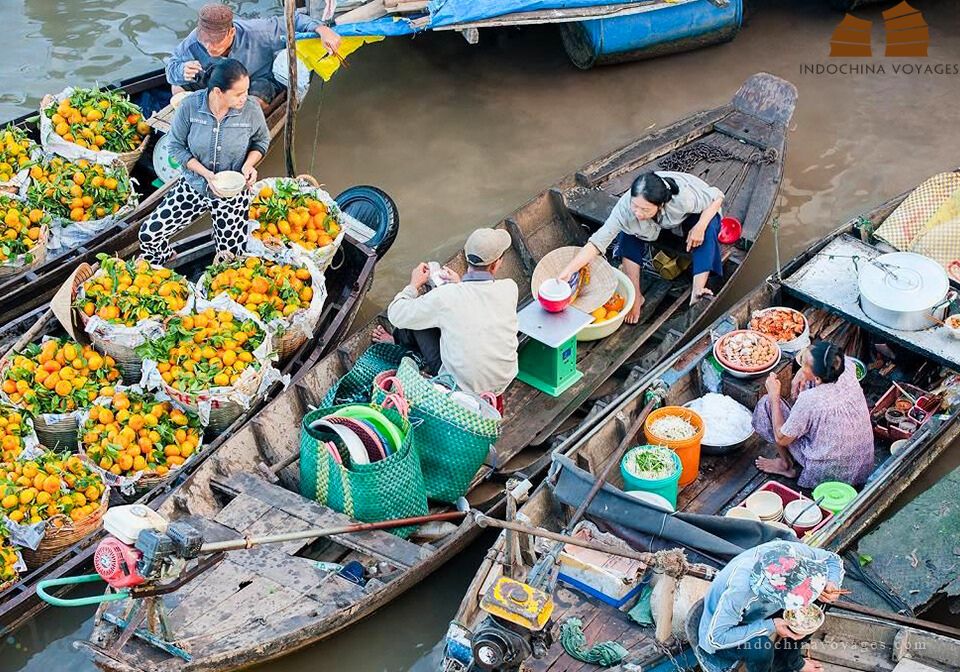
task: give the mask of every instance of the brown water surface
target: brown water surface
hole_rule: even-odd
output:
[[[884,65],[886,73],[853,75],[801,74],[801,64],[829,63],[829,36],[841,17],[821,1],[756,0],[752,17],[736,40],[727,45],[661,59],[582,72],[569,65],[553,28],[482,32],[480,45],[470,46],[455,33],[392,40],[363,48],[328,85],[313,89],[298,119],[297,158],[299,171],[315,173],[333,194],[355,183],[384,187],[397,201],[403,222],[400,237],[378,272],[363,313],[373,315],[405,282],[411,266],[421,260],[444,259],[455,252],[469,230],[493,223],[576,167],[656,128],[698,110],[723,104],[749,74],[764,70],[792,80],[799,88],[799,104],[791,126],[784,179],[777,210],[780,222],[780,256],[783,261],[847,219],[960,162],[957,111],[960,107],[960,75],[893,74],[893,63],[960,64],[960,8],[956,2],[914,0],[931,27],[929,59],[871,59],[845,62]],[[160,58],[189,27],[201,0],[41,1],[0,4],[0,15],[8,34],[0,98],[0,116],[11,117],[30,110],[42,94],[72,83],[107,81],[158,66]],[[338,637],[263,668],[285,672],[410,669],[438,640],[484,550],[478,545],[374,617]],[[0,647],[0,670],[90,669],[69,643],[89,631],[90,610],[49,611]],[[775,268],[774,235],[766,231],[737,284],[738,295],[747,291]],[[277,2],[240,2],[241,13],[277,12]],[[875,23],[874,45],[882,44],[880,7],[856,12]],[[260,174],[278,174],[282,169],[282,153],[274,148]],[[423,659],[416,669],[431,669],[430,659]]]

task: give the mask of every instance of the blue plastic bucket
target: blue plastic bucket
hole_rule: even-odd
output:
[[[669,501],[676,509],[679,488],[678,484],[682,473],[682,464],[678,455],[672,450],[667,449],[673,459],[675,466],[675,472],[669,477],[653,480],[639,478],[630,473],[626,466],[627,462],[633,458],[636,451],[647,446],[639,446],[631,449],[625,454],[621,461],[620,470],[625,486],[624,490],[642,490],[660,495]]]

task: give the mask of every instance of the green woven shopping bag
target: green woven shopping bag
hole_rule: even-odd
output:
[[[384,459],[370,464],[346,466],[337,462],[326,447],[326,442],[335,438],[322,430],[310,429],[311,423],[354,403],[318,408],[304,416],[301,428],[300,457],[300,483],[301,495],[363,522],[372,522],[427,515],[429,511],[423,474],[416,448],[414,432],[408,419],[396,410],[377,405],[371,405],[382,413],[401,430],[404,440],[401,448]],[[392,534],[405,538],[415,531],[416,526],[393,529]]]
[[[356,361],[352,368],[329,389],[322,402],[322,406],[332,406],[336,404],[357,403],[370,403],[370,390],[375,376],[384,371],[396,369],[404,356],[406,349],[391,343],[374,343],[365,350]]]
[[[413,359],[404,358],[393,377],[380,376],[374,386],[373,401],[379,403],[390,393],[401,394],[410,405],[410,419],[417,423],[416,438],[428,499],[453,503],[467,492],[474,477],[486,459],[490,449],[496,442],[500,433],[500,421],[482,416],[450,399],[449,395],[436,389],[432,381],[423,377]]]

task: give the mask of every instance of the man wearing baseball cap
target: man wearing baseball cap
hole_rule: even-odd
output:
[[[443,269],[445,283],[421,295],[420,291],[430,279],[429,265],[420,262],[412,271],[410,284],[397,294],[389,306],[387,315],[395,329],[393,339],[400,345],[419,352],[429,373],[444,372],[452,375],[461,389],[476,394],[490,392],[500,396],[517,374],[518,323],[517,319],[518,287],[512,279],[495,279],[503,261],[503,255],[512,243],[509,233],[502,229],[483,228],[472,232],[463,247],[468,269],[462,278],[448,268]],[[374,336],[377,341],[392,340],[382,327]]]
[[[286,30],[283,18],[249,19],[235,18],[232,9],[225,4],[213,3],[202,7],[199,12],[198,25],[176,49],[167,61],[166,76],[174,91],[200,89],[202,72],[207,69],[219,58],[228,56],[241,62],[250,74],[249,94],[257,99],[264,108],[285,88],[273,78],[273,63],[276,53],[285,47]],[[329,52],[334,52],[339,46],[341,36],[321,22],[298,12],[295,16],[295,28],[297,32],[316,32]]]

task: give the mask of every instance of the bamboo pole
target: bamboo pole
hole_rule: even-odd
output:
[[[288,60],[288,79],[286,105],[286,122],[284,132],[285,165],[288,177],[294,178],[297,174],[295,166],[294,148],[295,134],[295,119],[297,107],[297,63],[295,33],[295,22],[296,0],[285,0],[285,14],[287,37],[286,49]]]

